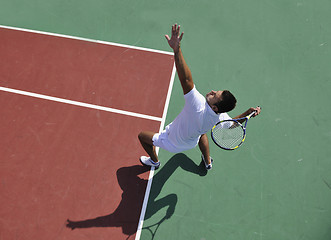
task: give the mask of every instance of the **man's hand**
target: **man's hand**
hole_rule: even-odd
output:
[[[261,106],[260,108],[259,106],[255,108],[251,107],[248,111],[249,111],[248,115],[249,114],[254,111],[256,111],[256,113],[251,117],[254,117],[260,114],[261,110]]]
[[[179,25],[176,24],[172,26],[171,38],[167,35],[165,35],[166,38],[170,47],[172,48],[175,53],[177,53],[179,50],[180,46],[180,42],[182,39],[184,33],[183,31],[180,35],[180,25]]]

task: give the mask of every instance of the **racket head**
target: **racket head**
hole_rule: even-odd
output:
[[[243,125],[238,121],[235,119],[230,119],[232,120],[227,120],[221,121],[214,126],[211,131],[211,137],[215,144],[219,147],[225,150],[234,150],[237,148],[244,142],[245,138],[245,129]]]

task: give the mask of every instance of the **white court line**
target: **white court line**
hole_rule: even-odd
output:
[[[39,34],[52,36],[70,39],[85,41],[95,43],[115,46],[127,48],[144,51],[157,53],[169,55],[173,55],[173,53],[171,52],[164,51],[146,48],[128,45],[111,42],[104,41],[91,39],[73,36],[61,34],[59,34],[47,32],[35,30],[25,29],[23,28],[13,27],[2,25],[0,25],[0,28],[8,29],[12,30],[16,30],[26,32],[35,33]]]
[[[18,94],[37,98],[57,102],[64,103],[77,106],[93,109],[120,114],[135,117],[151,120],[160,121],[161,123],[163,119],[158,117],[143,114],[126,111],[97,105],[80,102],[61,98],[44,95],[20,90],[3,87],[0,86],[0,90],[3,91]]]
[[[146,189],[143,204],[137,229],[136,234],[135,240],[140,240],[141,233],[143,226],[143,224],[147,207],[147,205],[151,188],[154,172],[154,167],[152,167],[150,171],[150,172]],[[159,131],[160,133],[164,128],[165,122],[167,114],[169,104],[174,81],[175,77],[176,69],[175,64],[174,64],[170,82],[169,86],[165,105],[161,123]],[[156,154],[158,155],[159,149],[157,146],[156,150]]]

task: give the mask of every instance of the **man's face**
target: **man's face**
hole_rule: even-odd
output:
[[[216,91],[212,90],[212,91],[206,94],[206,100],[209,105],[209,106],[213,108],[213,104],[214,105],[220,101],[221,100],[221,96],[223,92],[224,91]]]

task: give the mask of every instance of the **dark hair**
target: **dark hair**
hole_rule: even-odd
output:
[[[222,91],[221,100],[217,103],[215,105],[218,109],[218,113],[221,113],[228,112],[234,109],[236,105],[237,100],[236,99],[233,94],[229,91],[227,90]]]

